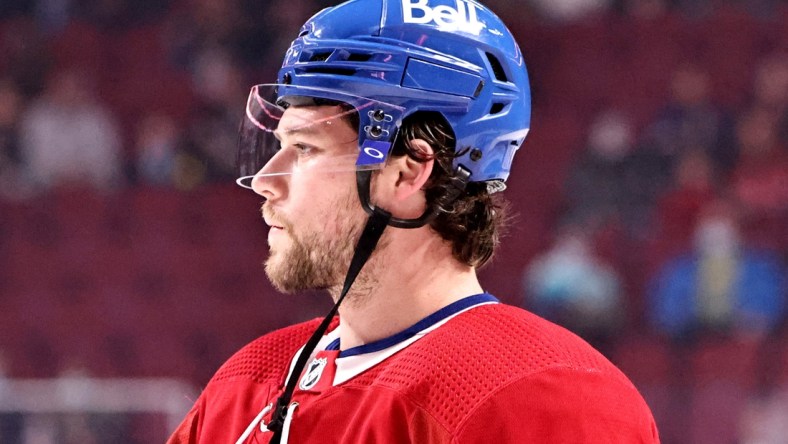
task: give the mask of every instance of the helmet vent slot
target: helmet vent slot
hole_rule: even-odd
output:
[[[357,53],[352,53],[350,54],[349,54],[346,60],[352,62],[365,62],[371,59],[372,58],[372,54]]]
[[[502,82],[507,82],[509,81],[503,67],[501,63],[492,53],[486,52],[486,55],[494,74],[495,79]]]
[[[502,103],[493,103],[488,114],[493,115],[500,113],[504,109],[505,105]]]
[[[329,52],[316,52],[311,55],[308,61],[311,62],[320,62],[325,61],[331,56],[332,52],[328,51]]]
[[[304,72],[311,74],[330,74],[344,76],[352,76],[356,73],[355,69],[342,68],[332,67],[310,67],[305,69],[304,68]]]

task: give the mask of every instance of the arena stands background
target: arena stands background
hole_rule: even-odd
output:
[[[788,224],[788,5],[778,0],[490,1],[489,5],[507,20],[520,42],[530,71],[533,94],[532,132],[515,160],[507,194],[517,215],[493,265],[481,272],[484,286],[506,302],[529,308],[573,329],[602,350],[631,377],[652,407],[665,443],[786,443],[788,408],[788,331],[785,313]],[[199,389],[228,356],[251,339],[284,325],[322,315],[329,306],[323,294],[279,295],[269,286],[261,267],[266,255],[266,229],[257,211],[262,199],[233,185],[235,136],[249,85],[273,81],[283,52],[306,17],[328,1],[174,0],[4,0],[0,6],[0,382],[78,376],[86,378],[175,378]],[[155,442],[164,436],[143,420],[50,420],[50,435],[30,432],[30,423],[12,412],[0,412],[0,442]],[[744,276],[744,256],[756,271],[754,281],[772,284],[737,287],[731,276]],[[750,311],[740,301],[760,301]]]

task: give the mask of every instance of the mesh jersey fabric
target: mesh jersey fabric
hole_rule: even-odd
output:
[[[279,382],[283,381],[294,353],[303,346],[320,323],[321,319],[314,320],[281,329],[260,338],[248,344],[221,366],[210,382],[217,382],[225,380],[244,379],[259,383],[272,380]],[[328,330],[335,328],[338,323],[338,319],[334,319]]]
[[[575,335],[522,309],[502,304],[480,305],[460,314],[401,351],[346,382],[319,393],[296,393],[293,399],[301,403],[292,422],[291,442],[417,442],[422,443],[507,442],[600,442],[649,443],[658,442],[657,430],[649,409],[631,382],[608,360]],[[315,320],[280,330],[253,341],[228,360],[214,376],[179,429],[171,436],[170,443],[234,442],[263,407],[276,400],[292,358],[320,321]],[[267,442],[271,434],[256,430],[252,442]]]

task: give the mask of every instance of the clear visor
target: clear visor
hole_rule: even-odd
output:
[[[280,85],[258,85],[252,88],[247,102],[245,116],[240,128],[238,152],[239,177],[236,181],[240,186],[251,188],[255,178],[310,173],[327,173],[348,172],[381,168],[385,164],[396,130],[396,124],[401,114],[401,108],[373,100],[345,94],[331,90]],[[283,90],[293,94],[282,95]]]

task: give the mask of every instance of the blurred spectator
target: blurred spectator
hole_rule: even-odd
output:
[[[0,35],[0,70],[18,85],[23,96],[29,98],[39,94],[42,89],[52,63],[52,55],[47,46],[47,42],[30,17],[21,17],[5,24],[2,35]]]
[[[652,163],[648,157],[651,153],[635,151],[635,130],[627,116],[618,110],[612,109],[601,112],[596,116],[589,129],[585,148],[570,170],[566,185],[567,212],[570,220],[600,225],[612,220],[623,222],[628,234],[635,234],[648,228],[647,220],[650,215],[650,206],[657,189],[662,187],[654,176]]]
[[[756,66],[752,89],[752,96],[749,109],[762,108],[773,113],[777,116],[778,138],[784,148],[788,143],[788,54],[784,51],[779,51],[765,55]]]
[[[75,17],[91,24],[104,31],[116,32],[125,30],[133,26],[139,26],[154,18],[161,16],[169,7],[171,0],[43,0],[49,3],[73,3],[72,10]]]
[[[32,2],[28,0],[5,0],[0,3],[0,20],[11,18],[24,14],[30,14],[34,6]]]
[[[615,110],[608,110],[597,115],[590,126],[585,147],[570,172],[565,194],[569,200],[570,213],[573,219],[584,220],[592,216],[604,218],[617,212],[627,190],[620,186],[627,167],[627,160],[633,149],[634,131],[630,123],[623,114]]]
[[[20,436],[22,432],[22,425],[24,421],[23,414],[16,412],[10,412],[8,413],[0,412],[0,442],[11,444],[22,443]]]
[[[780,116],[781,139],[785,141],[788,137],[788,55],[784,52],[778,52],[765,56],[757,66],[753,86],[753,106],[765,107]]]
[[[176,156],[180,139],[179,131],[172,119],[165,115],[152,115],[143,119],[139,127],[136,141],[135,152],[137,156],[136,165],[137,180],[142,183],[165,186],[171,186],[173,182],[173,175],[175,170]]]
[[[243,117],[245,100],[248,93],[241,70],[236,66],[228,53],[216,49],[202,53],[195,67],[194,80],[201,93],[198,97],[200,102],[194,109],[194,113],[187,129],[183,148],[178,158],[178,173],[175,185],[182,189],[191,187],[199,183],[227,179],[234,179],[236,175],[236,161],[232,147],[237,143],[237,134],[238,124]]]
[[[747,12],[754,17],[763,21],[769,21],[782,20],[780,7],[783,7],[785,4],[784,0],[749,0],[744,2],[738,1],[733,3],[741,7],[741,10]]]
[[[750,240],[761,245],[775,245],[786,253],[788,249],[788,186],[788,146],[780,142],[779,135],[779,117],[772,109],[758,107],[742,115],[736,125],[736,138],[740,155],[739,163],[733,173],[732,184],[735,195],[743,203],[745,212],[745,230]]]
[[[115,187],[123,183],[120,160],[121,139],[112,117],[106,109],[94,98],[88,78],[77,70],[65,70],[54,74],[42,96],[33,103],[23,116],[20,129],[22,158],[34,183],[41,187],[47,188],[61,185],[78,184],[93,186],[99,189]]]
[[[231,55],[233,59],[248,67],[258,67],[270,68],[267,56],[277,40],[283,38],[279,31],[279,24],[289,16],[292,11],[300,11],[309,4],[304,2],[290,2],[280,10],[274,9],[276,20],[270,20],[271,14],[267,14],[276,2],[257,2],[241,7],[242,0],[186,0],[180,7],[175,9],[165,25],[168,50],[174,64],[190,71],[196,70],[195,66],[204,52],[218,49]]]
[[[560,23],[576,21],[604,13],[610,8],[612,0],[529,0],[535,9],[544,17]]]
[[[724,131],[727,124],[725,115],[711,100],[710,75],[703,67],[689,63],[680,66],[673,72],[670,87],[670,97],[653,122],[645,129],[641,142],[643,149],[654,153],[659,164],[655,165],[664,177],[671,177],[673,168],[681,153],[690,150],[699,150],[707,153],[718,171],[727,172],[735,161],[735,156],[731,149],[730,136]]]
[[[234,158],[230,149],[236,141],[235,123],[241,118],[230,113],[222,114],[226,109],[216,105],[209,109],[204,103],[195,114],[195,120],[186,130],[186,134],[182,134],[172,119],[165,115],[158,114],[147,117],[141,123],[138,130],[135,149],[136,157],[136,176],[138,183],[174,187],[181,190],[188,190],[212,181],[234,178],[235,170]]]
[[[703,208],[716,198],[718,187],[713,166],[705,152],[693,150],[682,154],[674,171],[672,183],[667,192],[657,199],[654,228],[659,244],[659,250],[654,252],[656,257],[651,257],[652,263],[660,262],[665,257],[679,253],[682,248],[691,243],[692,234],[697,224],[699,214]]]
[[[778,257],[768,252],[756,250],[742,244],[733,204],[723,200],[717,200],[708,205],[703,211],[695,230],[693,251],[670,259],[654,277],[650,285],[651,322],[658,331],[678,340],[692,339],[696,333],[712,332],[757,339],[770,332],[781,321],[785,305],[785,270]]]
[[[713,14],[715,7],[720,5],[715,4],[715,0],[672,0],[672,7],[677,11],[690,18],[699,19],[708,17]]]
[[[526,270],[524,276],[524,285],[526,296],[526,308],[573,331],[599,348],[604,352],[621,324],[623,313],[621,279],[615,270],[596,255],[591,244],[591,234],[586,227],[576,224],[562,228],[550,250],[533,260]]]
[[[785,340],[788,330],[784,329],[782,333],[778,332],[763,343],[759,351],[759,361],[756,386],[750,392],[744,410],[738,421],[738,444],[784,444],[788,435],[788,424],[785,420],[788,416],[788,344]]]
[[[240,8],[241,0],[189,0],[181,8],[176,10],[166,25],[166,31],[169,54],[174,63],[189,72],[193,89],[199,102],[194,106],[175,159],[173,182],[177,189],[189,189],[207,182],[235,177],[235,161],[233,148],[237,142],[237,127],[243,116],[245,99],[248,93],[249,81],[244,77],[247,71],[255,72],[254,78],[274,81],[276,69],[269,64],[266,54],[278,42],[286,46],[294,36],[285,37],[276,31],[283,20],[304,20],[304,8],[312,8],[307,5],[290,3],[282,5],[278,2],[259,3],[253,6]],[[273,11],[278,19],[272,21],[266,13]],[[261,76],[257,71],[268,73]],[[277,52],[285,50],[273,48]]]
[[[630,17],[642,20],[652,20],[663,16],[667,13],[668,7],[665,0],[622,0],[620,6],[623,13]]]
[[[248,34],[253,40],[259,38],[261,32],[270,37],[265,48],[255,53],[247,51],[247,57],[264,57],[260,59],[244,59],[252,62],[252,66],[266,70],[270,70],[270,78],[264,74],[261,78],[268,82],[274,82],[278,66],[272,66],[269,62],[270,58],[277,59],[277,51],[285,51],[296,37],[296,31],[300,29],[303,24],[314,12],[314,3],[320,4],[324,7],[333,6],[338,4],[331,0],[313,0],[309,2],[294,2],[290,0],[272,0],[265,3],[265,7],[256,9],[257,14],[250,18],[255,21],[255,31]],[[244,10],[249,11],[248,7],[244,5]],[[277,17],[270,21],[269,17]],[[247,42],[244,46],[250,46]]]
[[[788,422],[784,419],[788,418],[788,389],[772,391],[762,395],[753,397],[748,402],[739,423],[739,436],[736,442],[740,444],[784,444],[788,435]]]
[[[20,437],[22,430],[24,419],[22,414],[18,412],[10,412],[0,411],[0,442],[5,443],[14,444],[20,442]],[[8,362],[5,356],[3,349],[0,348],[0,397],[7,396],[8,389],[6,385],[9,378],[8,373]]]
[[[19,134],[18,130],[20,117],[23,105],[23,98],[15,84],[9,79],[0,78],[0,198],[11,199],[23,198],[28,196],[28,187],[22,172],[19,148]]]
[[[33,3],[35,3],[35,16],[38,27],[43,34],[52,35],[57,34],[65,28],[71,18],[73,0],[38,0]]]

